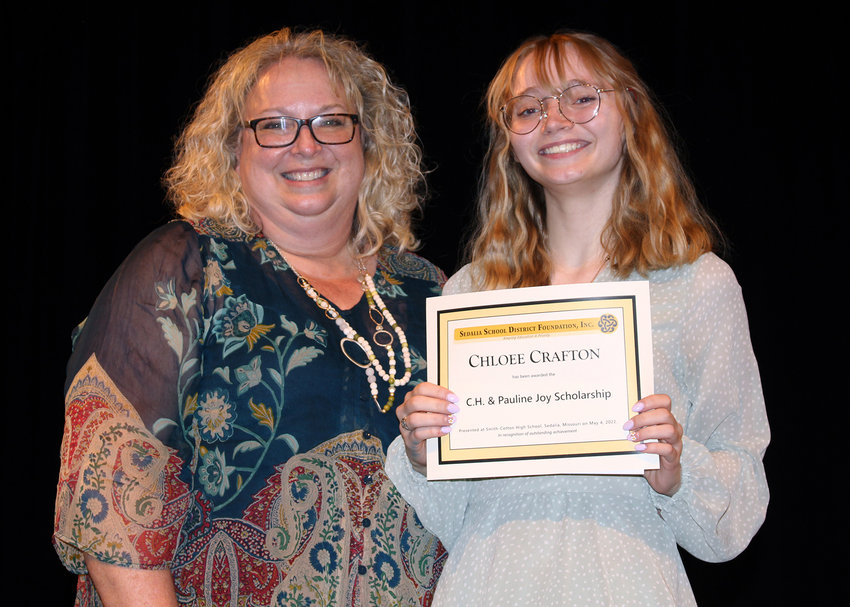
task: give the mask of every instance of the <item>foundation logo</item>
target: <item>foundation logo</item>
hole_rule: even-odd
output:
[[[603,314],[600,318],[598,324],[599,328],[602,333],[612,333],[616,330],[618,322],[615,316],[611,314]]]

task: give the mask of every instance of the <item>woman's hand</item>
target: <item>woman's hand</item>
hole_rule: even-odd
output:
[[[671,412],[671,401],[669,395],[655,394],[642,399],[631,408],[638,414],[625,423],[624,429],[629,431],[628,438],[638,443],[634,449],[647,453],[656,453],[659,457],[659,469],[645,471],[645,477],[653,489],[658,493],[670,496],[675,494],[681,483],[681,461],[683,429]],[[642,443],[646,439],[657,439],[658,442]]]
[[[454,414],[459,410],[457,396],[446,388],[424,381],[407,393],[403,404],[396,409],[396,414],[400,422],[400,432],[405,444],[407,455],[414,469],[421,474],[426,475],[426,439],[445,435],[450,432],[454,419]]]

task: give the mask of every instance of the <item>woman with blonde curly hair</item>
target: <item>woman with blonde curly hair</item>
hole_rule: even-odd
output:
[[[465,396],[426,382],[416,387],[397,410],[402,435],[389,447],[387,473],[449,552],[434,605],[694,605],[695,601],[677,547],[708,561],[728,560],[744,549],[764,519],[769,494],[761,461],[770,437],[757,365],[752,351],[741,290],[730,268],[711,251],[719,236],[698,201],[645,84],[615,46],[594,35],[568,32],[527,40],[503,64],[487,91],[489,146],[480,188],[477,225],[467,264],[445,284],[444,294],[503,288],[602,281],[647,280],[650,288],[655,394],[641,397],[623,431],[639,451],[658,454],[659,467],[639,476],[560,475],[440,482],[426,480],[425,440],[445,435],[465,409]]]
[[[386,447],[399,431],[391,408],[424,374],[424,299],[439,293],[445,277],[439,269],[409,251],[416,247],[410,217],[420,206],[424,176],[407,94],[390,82],[384,69],[350,40],[316,31],[282,30],[257,39],[231,55],[216,73],[177,143],[175,163],[164,178],[178,219],[152,233],[126,259],[98,297],[85,323],[77,330],[66,386],[66,419],[53,542],[66,567],[79,575],[77,605],[174,605],[429,604],[446,553],[387,479],[383,466]]]

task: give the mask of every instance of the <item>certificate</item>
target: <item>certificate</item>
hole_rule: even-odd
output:
[[[659,465],[657,455],[636,452],[622,425],[634,414],[630,407],[643,396],[653,393],[652,344],[649,292],[647,281],[628,281],[508,289],[436,297],[427,299],[428,381],[450,388],[461,399],[451,433],[427,442],[427,479],[434,480],[553,474],[640,474]]]

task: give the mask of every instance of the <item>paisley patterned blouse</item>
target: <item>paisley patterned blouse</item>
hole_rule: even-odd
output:
[[[211,224],[175,221],[155,231],[133,251],[104,288],[85,323],[78,329],[68,371],[61,470],[56,505],[54,545],[66,567],[79,575],[77,606],[101,605],[84,565],[85,552],[104,562],[135,568],[171,568],[180,604],[204,606],[305,605],[429,605],[446,554],[441,545],[422,525],[384,473],[385,448],[399,432],[395,413],[381,413],[372,399],[365,373],[346,358],[338,345],[342,334],[296,283],[293,272],[265,238],[225,232]],[[413,380],[395,395],[399,403],[411,386],[425,379],[425,297],[439,294],[446,276],[424,258],[384,248],[379,256],[375,287],[407,335],[413,361]],[[361,335],[371,336],[366,297],[343,315]],[[387,400],[387,384],[379,380],[381,404]]]

